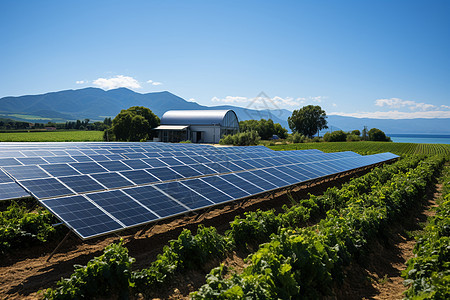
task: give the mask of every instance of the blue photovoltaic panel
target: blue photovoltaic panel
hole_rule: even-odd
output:
[[[289,185],[289,183],[284,180],[279,178],[275,176],[270,174],[269,172],[265,172],[264,170],[253,170],[255,171],[250,171],[250,172],[275,185],[278,187],[284,187]]]
[[[257,166],[252,165],[250,160],[245,160],[247,161],[241,160],[233,160],[233,163],[241,167],[242,169],[247,170],[258,168]]]
[[[78,193],[83,193],[95,191],[103,190],[106,188],[88,176],[86,175],[78,175],[80,176],[75,176],[61,177],[58,179],[68,186],[73,190]]]
[[[232,196],[228,195],[211,185],[201,179],[193,179],[189,180],[183,181],[183,184],[200,194],[204,197],[217,204],[220,203],[228,201],[233,200]],[[208,205],[207,203],[202,200],[203,203],[206,203],[203,205]]]
[[[124,176],[128,179],[133,182],[137,185],[147,184],[159,181],[159,179],[145,171],[146,170],[133,170],[129,171],[123,171],[119,173]]]
[[[72,156],[72,158],[78,162],[90,162],[94,161],[89,157],[84,155],[75,155],[77,156]]]
[[[80,175],[80,173],[66,164],[48,164],[39,166],[50,174],[55,177],[67,176],[76,175]]]
[[[147,158],[147,156],[142,153],[126,153],[122,155],[124,156],[128,159],[136,159]]]
[[[124,160],[121,162],[127,165],[131,168],[135,170],[144,169],[151,167],[143,161],[139,159],[131,159],[127,160]]]
[[[208,175],[215,174],[216,172],[216,171],[202,164],[196,164],[192,165],[188,165],[203,175]]]
[[[8,176],[5,172],[0,169],[0,183],[3,183],[14,182],[12,178]]]
[[[212,169],[218,173],[227,173],[231,172],[231,170],[227,168],[223,165],[219,163],[205,163],[204,165]]]
[[[212,161],[206,158],[206,157],[199,155],[197,156],[192,156],[191,158],[198,162],[199,163],[209,163]]]
[[[84,174],[89,174],[106,172],[107,170],[102,167],[96,163],[94,162],[84,162],[82,163],[71,163],[70,165],[81,173]]]
[[[156,185],[156,187],[179,201],[180,202],[191,209],[196,209],[205,207],[209,206],[214,203],[206,199],[193,191],[189,189],[184,185],[179,182],[170,182]]]
[[[60,219],[76,232],[80,236],[85,239],[123,229],[122,225],[117,222],[98,208],[88,200],[83,197],[83,196],[77,196],[67,197],[44,200],[40,202],[51,211]]]
[[[298,180],[298,182],[308,181],[314,177],[309,177],[302,173],[299,169],[295,169],[294,165],[290,165],[288,166],[284,166],[289,172],[289,174]]]
[[[150,166],[155,168],[158,167],[163,167],[168,166],[157,158],[148,158],[146,159],[141,159],[146,163],[150,165]]]
[[[221,191],[232,197],[233,199],[237,199],[249,196],[250,194],[244,190],[232,184],[218,176],[210,176],[202,178],[202,180],[208,183],[216,188]],[[214,198],[210,200],[213,200],[215,203]]]
[[[7,166],[14,166],[21,165],[21,164],[17,159],[13,158],[0,158],[0,167]]]
[[[148,172],[159,179],[161,181],[165,181],[177,179],[182,178],[182,176],[172,170],[167,167],[164,167],[160,168],[146,169],[147,173]]]
[[[104,155],[99,155],[95,154],[93,155],[89,155],[90,158],[94,161],[100,162],[103,161],[109,161],[109,159]]]
[[[233,172],[241,171],[245,169],[244,168],[233,163],[234,162],[226,161],[222,161],[224,162],[220,162],[220,165]]]
[[[30,194],[26,192],[23,188],[16,183],[15,182],[11,182],[9,183],[1,183],[0,186],[0,200],[4,200],[15,199],[26,197],[30,197]]]
[[[120,171],[131,170],[131,168],[124,164],[120,161],[105,161],[97,163],[101,165],[101,166],[105,168],[109,171]]]
[[[90,175],[96,180],[108,188],[117,188],[131,186],[133,185],[133,183],[117,173],[99,173],[95,174]]]
[[[172,166],[183,165],[183,163],[175,158],[171,157],[162,157],[158,159],[163,162],[169,166]]]
[[[226,174],[224,175],[220,175],[220,177],[233,184],[250,194],[256,194],[260,193],[264,191],[263,189],[244,179],[240,177],[239,177],[235,174]]]
[[[67,156],[70,154],[66,152],[67,151],[61,150],[51,150],[50,152],[55,156]]]
[[[128,226],[133,226],[151,221],[157,219],[158,217],[146,208],[135,201],[127,195],[121,191],[117,190],[113,191],[109,191],[97,193],[89,194],[87,195],[89,199],[93,200],[97,204],[125,225]]]
[[[288,183],[289,183],[289,185],[297,184],[298,182],[298,180],[289,174],[289,169],[286,168],[286,166],[279,166],[281,167],[276,167],[264,169],[264,171]]]
[[[37,179],[20,181],[20,183],[38,199],[48,198],[62,196],[70,195],[74,193],[54,178],[47,178],[43,179]]]
[[[49,164],[66,163],[77,162],[69,156],[53,156],[51,157],[45,157],[45,159]]]
[[[118,154],[107,154],[109,155],[104,155],[110,160],[115,161],[124,159],[126,158]]]
[[[141,187],[132,188],[124,189],[123,191],[157,214],[162,218],[178,214],[189,211],[184,207],[159,191],[152,186],[143,186]]]
[[[32,165],[34,166],[22,166],[6,167],[2,168],[6,171],[13,177],[17,180],[31,179],[40,178],[50,177],[49,175],[37,166]]]
[[[181,157],[177,157],[177,161],[178,160],[187,165],[196,164],[198,164],[198,162],[191,158],[187,156],[179,156]]]
[[[252,171],[245,171],[247,172],[242,172],[235,174],[240,177],[256,185],[262,189],[266,191],[270,190],[275,189],[278,187],[268,181],[261,178],[252,173],[250,172]]]
[[[18,161],[24,165],[32,165],[47,164],[47,161],[39,157],[29,157],[25,158],[17,158]]]
[[[187,178],[193,177],[200,176],[203,174],[194,169],[189,166],[174,166],[169,168],[175,171],[184,177]]]

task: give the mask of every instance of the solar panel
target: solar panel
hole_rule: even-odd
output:
[[[53,197],[64,196],[74,194],[74,192],[70,190],[62,184],[55,178],[46,178],[44,179],[37,179],[20,181],[20,184],[26,188],[29,191],[38,199],[48,198]]]
[[[165,193],[169,195],[191,209],[197,209],[206,207],[210,206],[215,203],[211,201],[196,193],[195,192],[179,182],[174,182],[164,183],[155,185],[155,187],[159,189]]]
[[[93,174],[90,176],[99,182],[103,185],[110,189],[131,186],[133,185],[133,183],[117,173],[96,173],[98,174]]]
[[[14,166],[21,165],[21,164],[17,159],[13,158],[0,158],[0,167],[7,166]]]
[[[131,170],[131,168],[120,161],[105,161],[97,163],[109,171],[120,171]]]
[[[70,166],[71,166],[83,174],[89,174],[106,172],[107,170],[95,162],[81,162],[79,163],[71,163]]]
[[[100,184],[96,181],[87,175],[76,175],[78,176],[74,176],[60,177],[59,180],[76,192],[79,193],[83,193],[95,191],[98,191],[106,189],[106,187]]]
[[[117,142],[82,142],[74,143],[0,143],[0,199],[8,197],[16,198],[29,196],[24,187],[39,199],[82,238],[88,238],[187,212],[281,188],[301,182],[377,163],[398,157],[389,153],[367,156],[361,156],[353,152],[326,153],[316,150],[273,151],[262,146],[217,148],[209,145]],[[96,223],[105,221],[106,226]],[[80,195],[67,196],[76,193]]]
[[[188,211],[188,208],[182,205],[153,187],[155,186],[141,186],[143,187],[129,188],[122,191],[124,192],[132,197],[143,205],[148,208],[162,218],[177,215]]]
[[[117,190],[113,191],[108,191],[90,194],[86,196],[101,207],[126,226],[133,226],[149,222],[159,218],[147,208],[135,201],[129,196],[121,191]]]
[[[230,196],[234,199],[237,199],[249,196],[250,194],[244,190],[235,185],[234,185],[218,176],[210,176],[202,178],[202,180],[208,183],[212,186]],[[215,203],[214,198],[210,200],[213,200]]]
[[[8,176],[5,172],[0,169],[0,183],[3,183],[14,182],[12,178]]]
[[[226,174],[224,175],[220,175],[220,179],[221,178],[231,183],[245,191],[249,194],[257,194],[262,192],[265,190],[256,185],[240,177],[235,174]]]
[[[167,165],[160,160],[156,158],[145,158],[147,159],[142,159],[143,161],[152,167],[156,168],[157,167],[166,167]]]
[[[146,171],[157,178],[161,181],[167,181],[182,178],[182,176],[171,169],[167,167],[162,167],[160,168],[146,169]]]
[[[203,174],[189,166],[185,166],[174,166],[169,168],[186,178],[194,177],[203,175]]]
[[[23,188],[16,183],[15,182],[12,182],[8,183],[1,183],[0,186],[0,200],[18,199],[19,198],[30,197],[30,194],[26,192]]]
[[[37,166],[32,165],[34,166],[22,166],[6,167],[2,168],[7,172],[13,177],[18,180],[32,179],[50,177],[47,173]]]
[[[136,184],[137,185],[147,184],[159,181],[159,179],[145,171],[146,170],[133,170],[129,171],[123,171],[119,173],[124,176],[129,180]]]
[[[55,177],[67,176],[74,175],[80,175],[80,173],[68,165],[66,164],[49,164],[39,166],[51,175]]]
[[[202,179],[192,179],[190,180],[183,181],[183,185],[184,185],[195,191],[205,198],[212,202],[209,204],[202,199],[202,205],[211,205],[211,203],[221,203],[235,199],[233,197],[225,193],[219,189],[209,184]],[[209,177],[204,177],[207,178]]]
[[[250,171],[246,171],[246,172],[237,173],[236,176],[240,177],[256,185],[262,189],[262,190],[267,191],[272,190],[277,188],[277,186],[266,180],[256,175]]]
[[[42,204],[66,224],[80,236],[85,239],[90,238],[118,230],[122,229],[124,227],[88,200],[82,196],[78,195],[76,196],[50,199],[41,201]]]

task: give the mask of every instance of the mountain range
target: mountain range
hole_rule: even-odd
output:
[[[283,127],[288,128],[287,119],[293,113],[287,109],[269,110],[258,110],[227,105],[221,106],[203,106],[194,102],[187,101],[167,91],[141,94],[125,88],[120,88],[106,91],[98,88],[85,88],[76,90],[67,90],[37,95],[30,95],[14,97],[5,97],[0,99],[0,118],[8,118],[25,121],[45,123],[49,121],[60,122],[79,119],[102,120],[106,117],[115,117],[122,109],[126,109],[132,106],[144,106],[149,108],[160,117],[168,110],[231,109],[235,111],[238,116],[239,120],[270,118],[276,123],[280,123]],[[369,128],[378,128],[387,133],[397,133],[450,134],[450,119],[376,119],[347,117],[335,115],[329,115],[327,120],[331,131],[341,129],[345,131],[357,129],[361,130],[365,125]]]

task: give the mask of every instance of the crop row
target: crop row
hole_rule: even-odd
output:
[[[406,293],[407,298],[422,299],[450,299],[450,168],[447,168],[446,176],[444,176],[442,198],[438,201],[439,205],[436,211],[436,215],[429,219],[429,223],[424,229],[413,250],[415,256],[408,261],[408,267],[402,274],[405,279],[405,283],[409,288]]]
[[[249,265],[242,273],[234,273],[225,277],[225,271],[223,266],[213,269],[207,277],[207,283],[190,296],[195,299],[308,299],[331,295],[333,283],[343,279],[343,266],[347,264],[355,257],[359,256],[369,240],[373,239],[389,226],[389,223],[413,206],[414,202],[422,198],[428,185],[434,178],[444,161],[443,157],[434,157],[420,163],[418,167],[405,173],[399,173],[383,185],[379,186],[372,194],[353,198],[347,202],[348,206],[340,210],[330,210],[325,218],[318,225],[300,229],[282,228],[278,234],[271,235],[271,241],[260,246],[259,250],[248,257]]]
[[[13,201],[5,211],[0,211],[0,253],[3,254],[11,249],[22,247],[28,247],[32,245],[43,243],[54,236],[57,231],[52,225],[52,224],[56,223],[56,219],[47,209],[39,208],[35,211],[31,211],[24,205],[20,205]]]
[[[232,249],[236,247],[245,247],[244,241],[255,244],[267,240],[271,233],[276,233],[281,228],[287,226],[294,228],[300,223],[307,220],[314,215],[318,215],[322,211],[342,205],[351,194],[353,195],[370,190],[379,181],[386,182],[392,174],[407,171],[417,166],[422,158],[412,157],[375,170],[359,178],[354,179],[340,190],[336,189],[329,189],[327,196],[316,197],[312,196],[280,214],[276,215],[273,211],[250,213],[243,219],[237,218],[232,222],[231,229],[225,236],[219,235],[214,228],[199,228],[195,236],[188,230],[184,230],[177,239],[172,241],[149,267],[140,271],[132,273],[128,279],[133,287],[133,291],[146,292],[156,289],[169,280],[175,273],[183,270],[197,268],[214,257],[222,257]],[[60,281],[57,289],[49,290],[45,293],[46,297],[59,299],[61,295],[72,295],[76,290],[76,295],[93,296],[89,291],[96,293],[100,290],[108,291],[108,288],[102,288],[88,289],[85,283],[97,282],[92,276],[90,271],[85,267],[77,270],[71,278]],[[95,278],[100,278],[103,276],[96,274]],[[87,275],[82,277],[78,272]]]
[[[326,152],[351,151],[364,155],[386,152],[390,152],[399,155],[450,155],[450,145],[442,144],[427,144],[405,143],[374,142],[370,141],[368,142],[360,141],[358,142],[333,142],[311,143],[304,143],[285,145],[280,145],[270,146],[268,147],[274,150],[294,150],[317,149]]]

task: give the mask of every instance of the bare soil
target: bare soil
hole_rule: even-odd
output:
[[[371,169],[364,169],[304,185],[299,185],[288,191],[280,191],[269,195],[265,194],[255,198],[225,204],[206,211],[165,220],[160,223],[145,227],[124,231],[117,234],[86,241],[82,241],[71,232],[51,259],[47,260],[60,241],[49,242],[44,245],[15,250],[0,258],[0,299],[35,299],[40,297],[37,291],[51,287],[55,287],[58,280],[71,275],[75,264],[84,265],[91,259],[102,254],[104,248],[111,243],[118,241],[122,238],[132,257],[136,258],[133,268],[137,270],[148,267],[169,240],[176,239],[183,229],[188,229],[195,232],[198,225],[215,226],[221,234],[226,231],[234,217],[248,211],[272,209],[280,211],[284,204],[291,205],[292,199],[297,200],[308,197],[309,193],[318,195],[324,192],[328,187],[341,185],[353,177],[362,175]],[[205,276],[211,268],[220,264],[217,260],[199,270],[190,271],[175,278],[165,291],[155,291],[159,298],[174,299],[186,298],[190,292],[199,288],[205,281]],[[242,269],[244,265],[243,257],[248,253],[233,253],[223,261],[228,265],[237,269]]]
[[[407,288],[403,284],[404,279],[400,276],[406,268],[406,262],[413,257],[413,249],[416,242],[411,234],[421,230],[426,222],[428,217],[435,215],[435,211],[432,208],[436,207],[436,200],[439,197],[442,186],[437,184],[428,194],[425,201],[416,210],[409,212],[402,218],[393,223],[391,227],[378,240],[371,243],[368,246],[369,251],[345,269],[345,273],[346,277],[342,285],[337,285],[335,289],[337,299],[403,299],[403,294]]]

